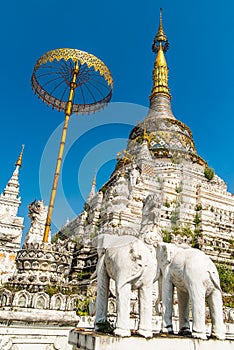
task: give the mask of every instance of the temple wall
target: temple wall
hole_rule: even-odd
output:
[[[67,327],[60,327],[36,326],[23,325],[15,326],[4,326],[0,325],[0,332],[1,336],[0,341],[0,350],[65,350],[72,350],[72,345],[68,345],[68,335],[71,328]]]

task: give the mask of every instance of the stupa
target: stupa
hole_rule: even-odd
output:
[[[169,47],[168,39],[163,28],[161,12],[158,31],[153,42],[152,49],[156,56],[152,77],[153,85],[150,97],[150,107],[144,120],[136,125],[130,133],[127,149],[119,153],[117,159],[117,164],[109,180],[96,193],[96,183],[94,179],[90,193],[81,214],[65,226],[64,230],[72,235],[79,236],[84,243],[90,243],[95,235],[106,232],[120,235],[125,234],[139,235],[147,230],[153,230],[158,227],[165,241],[178,242],[185,242],[206,252],[214,261],[233,265],[234,251],[234,196],[227,189],[226,183],[210,168],[205,160],[197,153],[191,130],[174,116],[171,106],[171,95],[168,83],[168,69],[165,54]]]
[[[15,164],[15,169],[3,192],[0,196],[0,266],[1,264],[0,273],[0,284],[6,282],[8,278],[12,276],[15,270],[15,262],[17,253],[20,249],[20,245],[22,237],[23,225],[24,218],[18,216],[18,210],[21,203],[21,200],[19,196],[19,171],[22,165],[23,148],[20,155]]]

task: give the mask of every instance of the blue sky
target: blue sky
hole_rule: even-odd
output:
[[[22,1],[12,0],[1,4],[1,48],[0,52],[1,70],[1,121],[0,192],[4,189],[6,183],[14,170],[14,163],[21,149],[21,143],[25,144],[24,158],[20,178],[22,204],[19,211],[20,215],[26,217],[28,204],[34,200],[43,197],[48,204],[49,190],[51,186],[59,132],[54,130],[63,122],[63,114],[53,110],[45,105],[34,95],[30,85],[30,80],[34,64],[41,55],[52,49],[63,47],[77,48],[92,53],[104,61],[111,71],[114,79],[114,89],[112,103],[103,113],[98,113],[87,118],[72,116],[69,132],[70,143],[67,148],[61,180],[63,195],[71,210],[67,212],[59,195],[57,201],[56,227],[65,222],[66,218],[81,211],[94,171],[97,171],[97,187],[101,186],[108,178],[114,166],[113,156],[125,147],[127,138],[133,125],[144,117],[152,84],[151,77],[154,59],[154,55],[151,51],[151,45],[158,26],[159,8],[163,6],[164,27],[170,43],[167,59],[169,70],[169,84],[173,98],[172,105],[175,116],[191,128],[199,155],[203,157],[227,183],[230,191],[234,192],[233,138],[234,120],[233,89],[234,73],[233,15],[234,5],[231,1],[225,0],[221,3],[209,0],[197,2],[164,0],[126,1],[73,1],[65,2],[61,0]],[[104,149],[109,149],[105,158]],[[25,224],[27,230],[28,222],[27,218]]]

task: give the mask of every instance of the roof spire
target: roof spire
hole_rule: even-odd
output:
[[[92,183],[91,189],[88,197],[86,202],[89,203],[91,199],[95,196],[96,192],[96,171],[95,171]]]
[[[157,54],[157,55],[154,66],[153,75],[153,86],[151,95],[150,99],[151,98],[158,94],[163,94],[170,98],[171,100],[171,96],[168,85],[168,70],[167,63],[165,58],[164,53],[168,50],[169,46],[168,40],[163,28],[162,19],[162,9],[160,9],[160,21],[158,31],[154,39],[154,41],[152,45],[152,51]]]
[[[162,12],[162,8],[160,8],[160,21],[158,31],[155,37],[154,42],[157,41],[161,41],[168,42],[167,37],[164,31],[163,27]],[[153,52],[155,52],[154,50],[153,48]]]
[[[22,149],[20,154],[16,162],[15,163],[16,168],[15,169],[3,192],[3,196],[6,197],[13,199],[18,200],[19,190],[19,170],[22,166],[22,158],[24,149],[24,145],[22,145]]]
[[[25,145],[23,143],[22,148],[22,149],[20,154],[15,164],[15,166],[21,168],[22,166],[22,158],[24,150]]]

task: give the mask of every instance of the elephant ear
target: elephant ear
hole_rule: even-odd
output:
[[[162,251],[162,260],[165,262],[170,263],[172,259],[173,252],[174,250],[172,244],[168,243],[162,243],[160,244]]]

